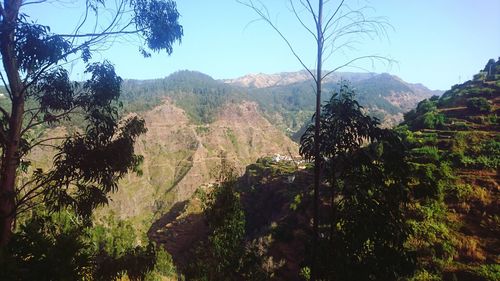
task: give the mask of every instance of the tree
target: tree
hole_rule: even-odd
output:
[[[233,167],[228,163],[225,155],[221,154],[221,164],[216,167],[213,172],[218,181],[203,202],[204,215],[208,226],[208,239],[205,241],[200,241],[195,250],[195,260],[190,266],[187,273],[187,277],[191,280],[236,280],[240,279],[242,259],[244,252],[245,230],[245,215],[241,204],[239,195],[235,190],[237,183],[237,176]]]
[[[322,108],[320,135],[321,142],[319,143],[321,164],[327,168],[331,185],[331,195],[332,217],[335,216],[334,202],[337,185],[336,175],[344,168],[342,158],[347,157],[360,148],[363,144],[370,143],[379,139],[382,135],[382,131],[378,128],[379,122],[376,118],[372,118],[365,115],[362,111],[363,107],[354,99],[354,92],[346,81],[341,81],[339,91],[333,94],[331,98]],[[301,138],[299,153],[307,159],[314,159],[315,156],[314,151],[316,124],[311,124],[306,130]],[[332,221],[330,225],[330,236],[332,236],[335,223]]]
[[[360,43],[359,39],[372,39],[386,35],[386,30],[389,25],[383,18],[376,18],[366,17],[369,7],[354,9],[349,6],[346,0],[336,1],[317,0],[317,10],[313,6],[313,1],[307,0],[287,0],[291,11],[301,25],[312,37],[316,46],[316,70],[312,70],[306,65],[301,55],[297,52],[292,43],[272,19],[266,6],[260,0],[239,0],[239,2],[256,12],[260,19],[267,23],[283,40],[293,55],[314,80],[316,97],[315,120],[314,158],[313,217],[313,248],[312,279],[315,280],[315,264],[318,235],[318,212],[319,190],[321,175],[320,142],[321,144],[320,126],[322,83],[326,77],[340,69],[350,66],[363,69],[352,65],[356,62],[367,59],[372,61],[376,60],[389,62],[393,61],[383,56],[373,55],[359,56],[345,60],[329,71],[323,72],[323,64],[338,53],[354,49]]]
[[[325,230],[322,237],[330,237],[319,242],[327,241],[318,253],[323,257],[317,269],[317,276],[329,280],[397,280],[398,277],[412,273],[414,263],[411,254],[403,247],[410,234],[409,226],[405,223],[405,205],[408,201],[409,167],[405,163],[405,148],[399,139],[389,130],[379,128],[378,119],[364,115],[362,108],[354,98],[354,91],[345,83],[341,83],[340,90],[322,107],[320,153],[323,166],[327,168],[331,190],[330,205],[331,213],[329,217],[330,231],[328,236]],[[307,159],[314,157],[314,125],[310,125],[301,139],[300,153]]]
[[[116,75],[113,65],[107,61],[91,63],[92,55],[104,47],[108,47],[117,37],[130,36],[143,40],[148,49],[140,48],[143,56],[151,56],[150,51],[157,52],[164,50],[170,55],[173,50],[172,45],[181,39],[183,32],[175,2],[171,0],[122,0],[116,1],[86,0],[83,15],[71,34],[52,33],[50,27],[31,22],[23,10],[26,5],[43,5],[50,1],[39,1],[5,0],[0,5],[0,51],[3,67],[0,75],[9,99],[9,104],[0,106],[0,148],[1,152],[0,175],[0,247],[7,244],[12,234],[12,228],[17,216],[41,204],[51,211],[69,207],[84,217],[88,217],[96,206],[107,202],[107,193],[116,189],[118,180],[130,170],[136,170],[142,158],[135,154],[133,147],[136,137],[145,132],[144,121],[135,116],[121,120],[118,111],[118,101],[122,79]],[[55,151],[54,164],[47,170],[31,169],[26,157],[36,147],[49,147]],[[68,72],[63,66],[66,62],[80,59],[87,64],[86,72],[91,78],[82,83],[71,82]],[[81,125],[74,133],[57,136],[44,135],[44,128],[77,119]],[[106,21],[100,14],[111,11],[113,15]]]
[[[466,102],[467,108],[474,112],[481,113],[487,113],[491,111],[491,104],[486,98],[482,97],[474,97],[466,100]]]

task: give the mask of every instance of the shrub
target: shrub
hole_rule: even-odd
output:
[[[452,197],[460,202],[465,201],[467,201],[473,193],[473,189],[471,185],[467,184],[458,184],[454,185],[451,185],[447,188],[449,193]]]
[[[443,114],[432,111],[434,112],[429,112],[425,113],[422,117],[422,123],[421,127],[424,128],[431,129],[438,128],[443,125],[444,125],[445,117]]]
[[[466,104],[469,109],[475,112],[480,112],[478,113],[485,112],[490,112],[491,110],[491,104],[486,98],[482,97],[473,98],[468,98]]]
[[[487,265],[482,265],[475,269],[475,273],[481,277],[485,278],[487,281],[491,281],[500,280],[500,265],[498,264],[485,264]]]
[[[423,147],[412,149],[412,153],[414,153],[418,158],[422,158],[428,161],[439,161],[440,157],[438,148],[434,146],[423,146]]]

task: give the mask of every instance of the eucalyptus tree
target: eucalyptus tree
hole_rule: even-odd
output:
[[[76,1],[72,3],[84,4],[81,17],[75,19],[73,33],[55,33],[51,27],[31,21],[27,6],[53,5],[59,1],[33,0],[4,0],[0,5],[0,51],[2,63],[0,77],[5,87],[8,101],[0,106],[0,246],[8,243],[16,217],[40,203],[52,210],[70,207],[75,209],[79,215],[88,217],[96,206],[107,202],[107,193],[117,188],[117,180],[130,170],[135,170],[141,159],[134,151],[133,147],[136,137],[145,132],[144,121],[137,117],[119,118],[117,100],[120,94],[121,80],[110,62],[92,62],[92,55],[111,46],[119,38],[146,45],[139,49],[144,56],[150,56],[152,52],[165,51],[171,55],[175,43],[180,42],[183,32],[175,2],[171,0],[120,0],[114,1],[96,0]],[[46,170],[31,168],[26,156],[37,147],[51,147],[55,154],[53,165]],[[84,62],[89,80],[80,83],[71,82],[69,73],[63,66],[76,60]],[[49,136],[41,128],[69,121],[78,118],[80,128],[71,133]],[[61,1],[63,7],[70,2]]]
[[[387,36],[387,29],[391,26],[384,18],[376,17],[369,17],[370,7],[366,6],[359,8],[350,7],[349,2],[357,1],[341,0],[337,1],[329,0],[319,0],[315,1],[307,0],[286,0],[289,5],[289,9],[298,22],[310,36],[309,40],[315,44],[315,69],[310,69],[305,61],[304,54],[300,54],[294,43],[289,37],[272,18],[268,8],[260,0],[239,0],[237,1],[253,10],[259,18],[269,25],[283,41],[293,55],[314,81],[316,98],[315,119],[314,158],[313,217],[313,260],[315,258],[318,236],[318,217],[319,188],[321,179],[320,138],[320,127],[322,84],[325,78],[337,71],[346,67],[363,68],[355,64],[363,60],[378,61],[392,64],[392,60],[380,55],[372,54],[351,57],[347,55],[350,51],[354,51],[363,41]],[[327,62],[329,66],[333,65],[329,71],[323,71],[323,67]],[[315,279],[314,260],[312,267],[312,278]]]

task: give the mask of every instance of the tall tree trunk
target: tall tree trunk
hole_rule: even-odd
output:
[[[9,121],[9,128],[7,133],[6,142],[2,155],[0,173],[0,247],[6,245],[9,241],[12,234],[12,229],[15,216],[15,199],[16,193],[15,189],[16,173],[19,163],[19,148],[23,117],[24,113],[24,88],[19,73],[18,63],[15,51],[15,30],[16,22],[22,1],[20,0],[6,0],[2,17],[0,39],[0,50],[2,57],[2,61],[8,80],[10,92],[12,99],[12,106]]]
[[[12,234],[12,228],[15,216],[15,199],[16,193],[15,189],[16,173],[19,163],[19,143],[22,124],[22,119],[24,108],[24,102],[22,99],[12,103],[12,114],[9,125],[10,129],[8,133],[7,143],[2,160],[1,170],[0,189],[0,247],[6,245],[9,241]]]
[[[322,19],[323,5],[323,1],[319,0],[319,5],[317,23],[317,51],[316,96],[316,110],[315,127],[314,150],[315,159],[314,168],[313,215],[313,256],[311,272],[311,276],[313,281],[317,279],[318,275],[318,266],[317,262],[318,250],[318,243],[319,237],[318,233],[319,215],[319,197],[320,175],[320,167],[321,163],[320,158],[320,134],[321,104],[322,82],[322,64],[323,42]]]

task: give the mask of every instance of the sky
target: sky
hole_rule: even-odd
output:
[[[500,57],[500,0],[436,0],[432,1],[388,0],[347,0],[352,7],[371,6],[366,16],[383,17],[392,25],[386,29],[388,36],[380,38],[356,38],[360,43],[355,50],[347,50],[343,53],[335,53],[324,63],[324,69],[332,69],[357,56],[372,55],[384,56],[396,62],[391,64],[363,62],[354,65],[373,72],[387,72],[398,76],[407,82],[423,84],[432,89],[448,90],[452,85],[468,80],[484,66],[488,59]],[[180,22],[185,30],[181,45],[174,45],[174,51],[169,57],[166,53],[155,54],[150,58],[144,58],[138,51],[138,44],[120,41],[94,55],[94,60],[109,59],[115,66],[118,74],[124,79],[146,79],[163,78],[176,71],[185,69],[201,71],[216,79],[233,78],[252,73],[272,73],[303,70],[279,35],[263,21],[259,21],[255,12],[234,0],[177,0],[177,8],[181,15]],[[263,0],[274,23],[290,41],[308,68],[315,68],[315,56],[316,52],[314,40],[294,17],[289,8],[288,0]],[[70,0],[54,1],[48,3],[28,5],[24,12],[39,23],[51,26],[52,32],[67,32],[74,28],[82,12],[81,8]],[[73,79],[83,79],[83,64],[76,62],[69,66]],[[362,71],[357,68],[345,68],[340,71]],[[306,24],[311,24],[310,18],[304,18]],[[330,0],[334,6],[340,0]],[[326,7],[326,15],[333,8]]]

